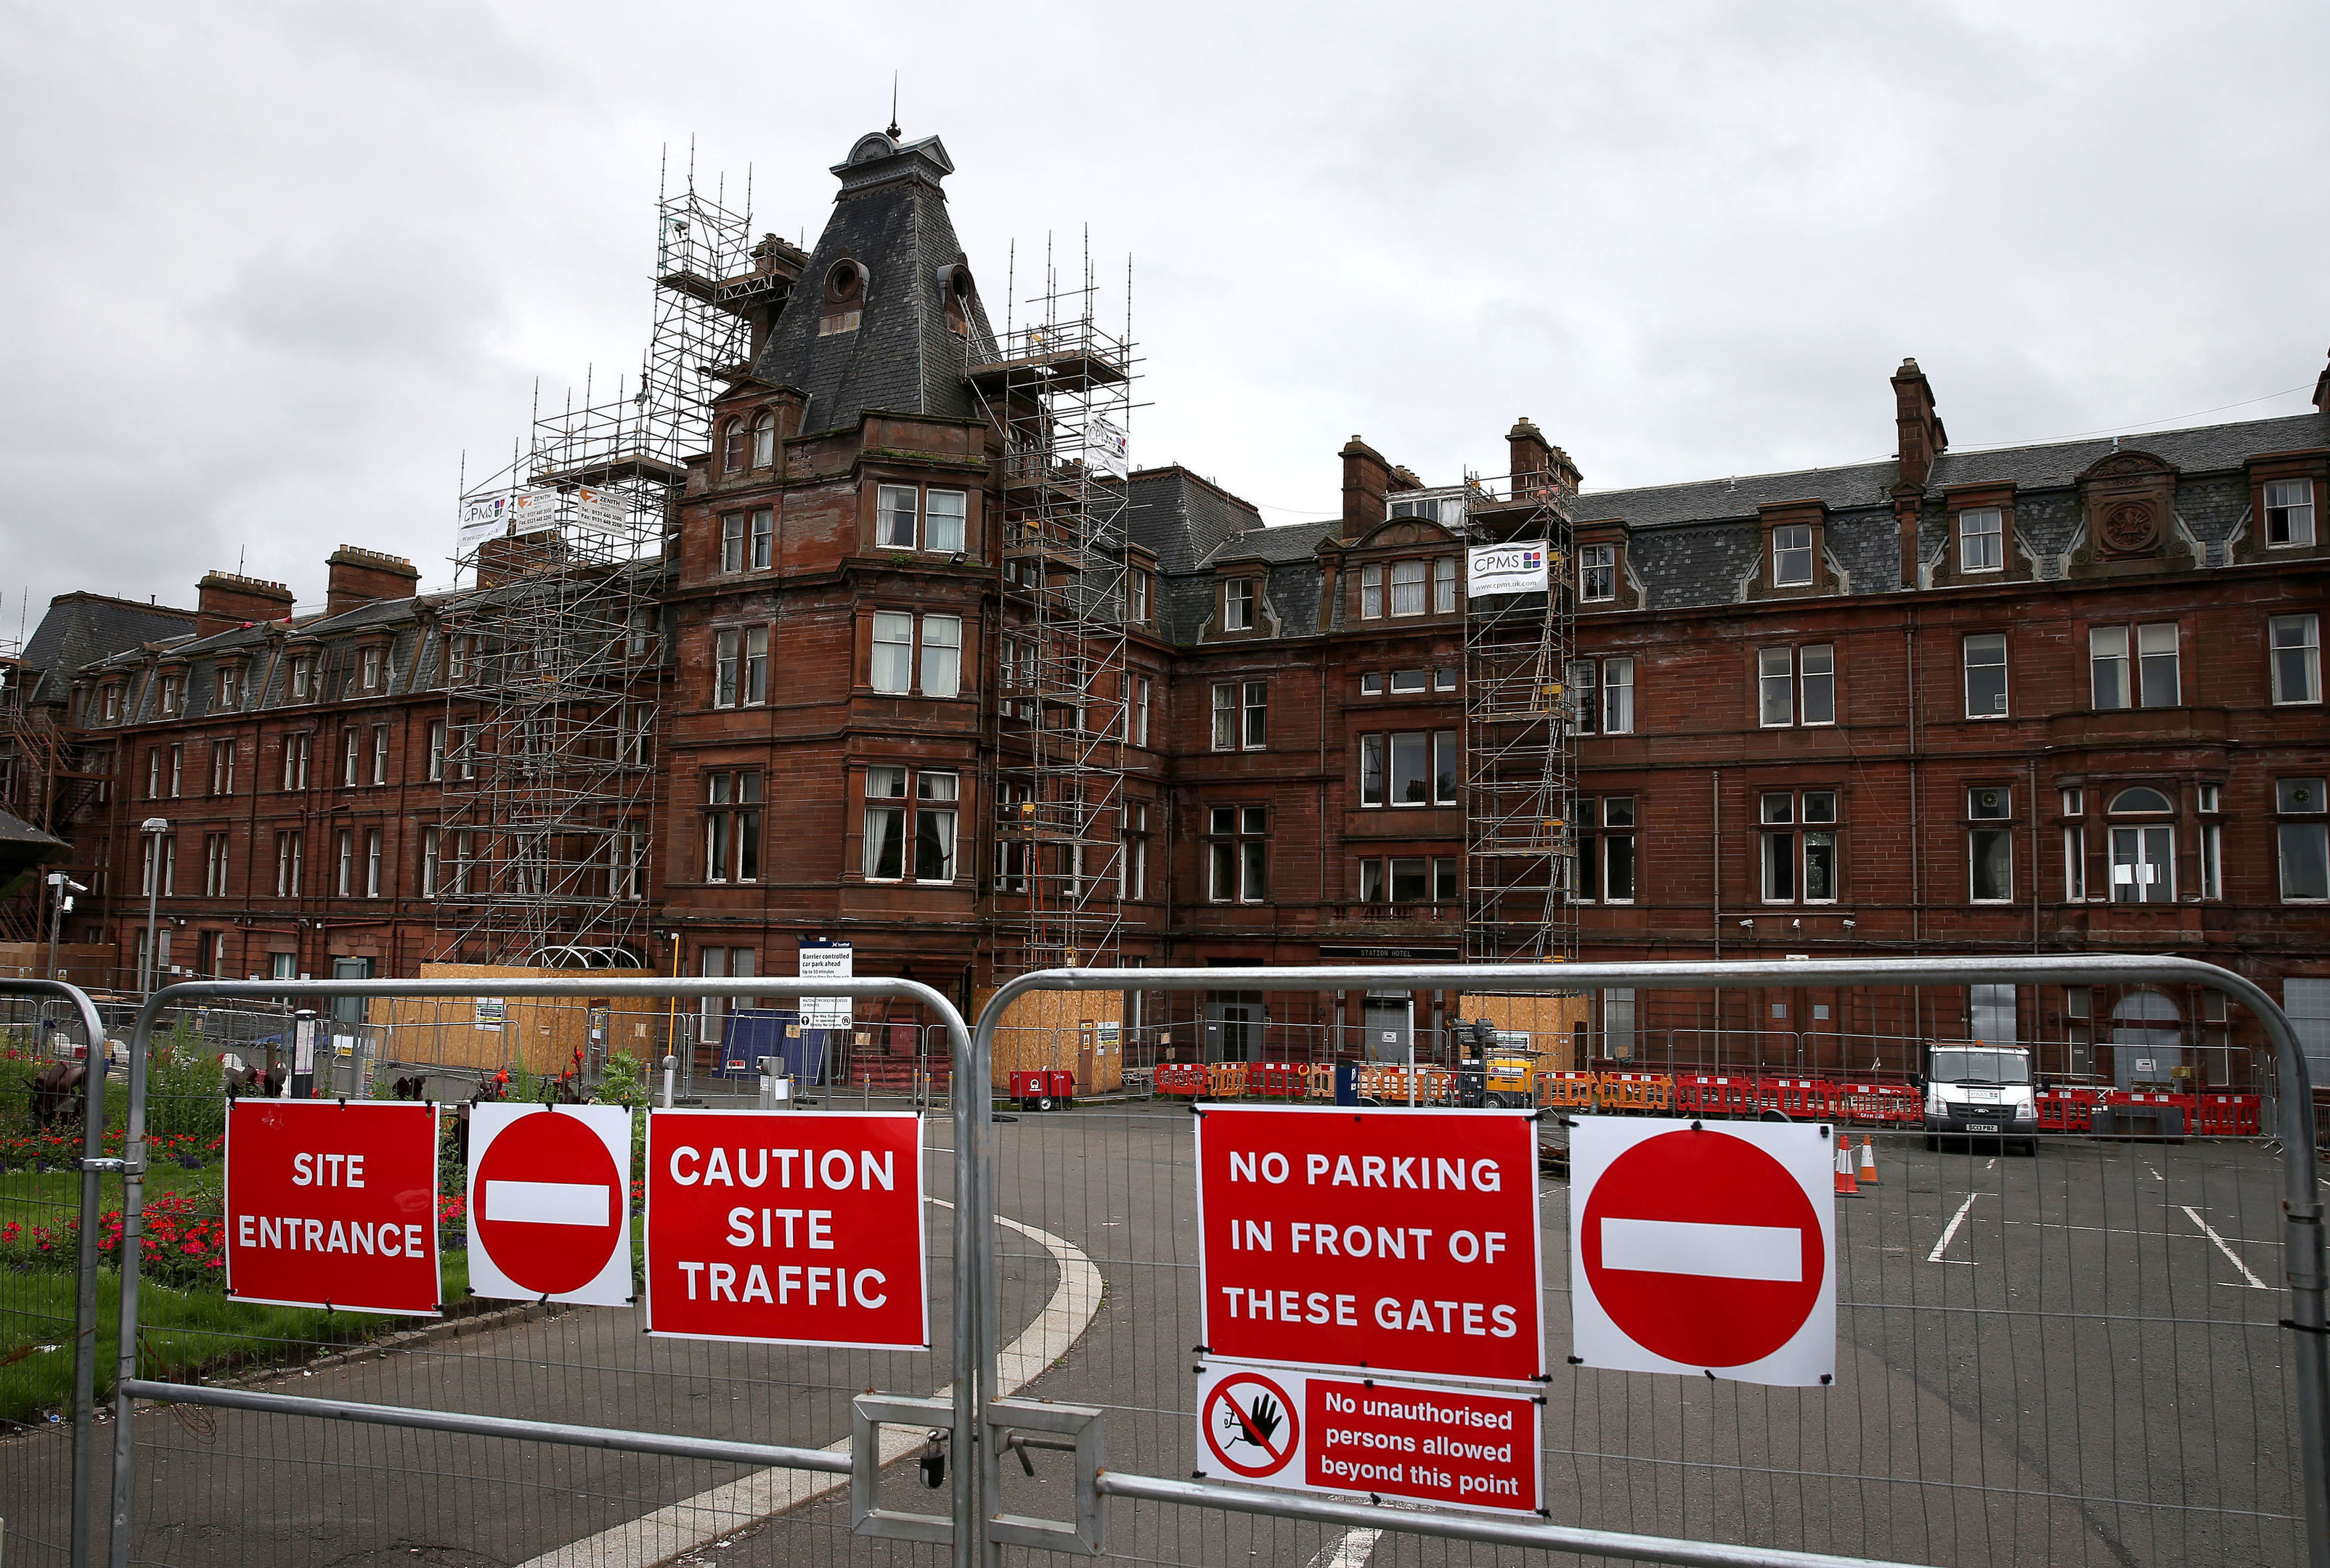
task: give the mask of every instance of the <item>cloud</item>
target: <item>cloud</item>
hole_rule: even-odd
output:
[[[1504,429],[1526,411],[1603,486],[1863,459],[1890,451],[1892,366],[1918,356],[1960,446],[2059,437],[2311,386],[2329,314],[2330,184],[2315,176],[2330,101],[2259,65],[2320,55],[2330,12],[2268,4],[1852,5],[1184,6],[1132,14],[1007,2],[982,11],[905,0],[875,30],[845,8],[424,0],[407,5],[130,1],[103,7],[14,7],[0,23],[0,127],[14,197],[0,266],[11,300],[0,401],[0,593],[93,590],[184,602],[203,570],[241,562],[319,599],[323,555],[343,542],[403,552],[441,582],[461,472],[498,467],[542,395],[636,365],[648,326],[656,188],[696,169],[766,230],[814,239],[833,195],[828,165],[887,114],[894,68],[907,131],[948,137],[954,219],[990,298],[1030,293],[1047,237],[1080,265],[1086,224],[1113,318],[1129,251],[1146,370],[1135,458],[1183,461],[1289,518],[1337,508],[1339,445],[1355,430],[1435,482],[1499,464]],[[2216,417],[2294,411],[2303,394]]]

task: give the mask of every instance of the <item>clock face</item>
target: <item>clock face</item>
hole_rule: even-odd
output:
[[[2117,506],[2107,515],[2101,530],[2103,542],[2113,550],[2130,551],[2143,548],[2152,543],[2155,528],[2151,509],[2142,505],[2131,502]]]

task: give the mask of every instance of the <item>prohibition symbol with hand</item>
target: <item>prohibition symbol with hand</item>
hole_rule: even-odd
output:
[[[1290,1462],[1299,1444],[1299,1422],[1291,1398],[1276,1383],[1257,1374],[1243,1373],[1225,1379],[1213,1389],[1202,1416],[1207,1444],[1217,1460],[1242,1478],[1260,1478],[1274,1475]]]

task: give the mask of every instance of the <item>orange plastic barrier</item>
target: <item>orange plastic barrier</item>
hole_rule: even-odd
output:
[[[1729,1076],[1691,1075],[1675,1078],[1675,1107],[1678,1114],[1700,1117],[1724,1116],[1752,1116],[1757,1105],[1750,1080]]]
[[[1637,1111],[1668,1111],[1674,1104],[1674,1080],[1664,1074],[1632,1073],[1603,1073],[1597,1079],[1597,1102],[1605,1109]]]
[[[1594,1073],[1582,1072],[1557,1071],[1542,1075],[1541,1085],[1547,1106],[1558,1108],[1587,1109],[1596,1103],[1596,1079]]]
[[[1247,1064],[1240,1063],[1217,1063],[1207,1065],[1209,1096],[1219,1099],[1240,1098],[1245,1091],[1247,1076]]]

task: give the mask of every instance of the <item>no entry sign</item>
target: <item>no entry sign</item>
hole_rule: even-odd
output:
[[[626,1107],[479,1104],[471,1110],[469,1222],[471,1289],[478,1297],[621,1306],[633,1297],[629,1213],[630,1112]]]
[[[1495,1381],[1527,1381],[1544,1371],[1535,1126],[1525,1112],[1208,1107],[1198,1119],[1204,1351],[1212,1356],[1275,1365],[1420,1373]]]
[[[1515,1512],[1535,1512],[1539,1507],[1539,1405],[1530,1396],[1452,1390],[1325,1375],[1208,1365],[1200,1372],[1197,1404],[1199,1428],[1195,1471],[1198,1476],[1293,1489],[1382,1496]]]
[[[247,1301],[433,1317],[440,1308],[436,1187],[438,1127],[435,1107],[422,1104],[236,1099],[229,1103],[225,1148],[226,1285],[229,1297]]]
[[[913,1112],[787,1112],[677,1109],[650,1112],[647,1152],[648,1329],[663,1336],[796,1344],[923,1349],[929,1346],[920,1118]]]
[[[1571,1138],[1573,1353],[1583,1365],[1703,1375],[1784,1385],[1816,1385],[1833,1376],[1835,1343],[1833,1148],[1825,1128],[1803,1124],[1725,1123],[1591,1117],[1578,1119]]]

